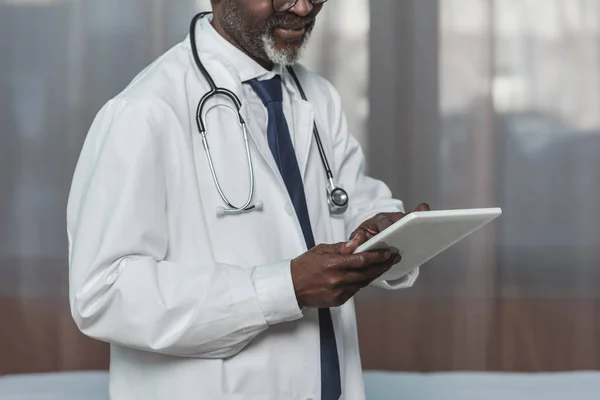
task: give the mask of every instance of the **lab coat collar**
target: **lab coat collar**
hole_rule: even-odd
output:
[[[240,81],[245,82],[255,79],[263,80],[272,78],[277,75],[281,76],[283,68],[280,64],[275,64],[272,70],[267,70],[241,50],[228,41],[215,30],[211,23],[213,15],[211,14],[199,21],[198,31],[206,35],[202,38],[206,43],[210,43],[210,46],[206,46],[205,50],[216,52],[219,57],[236,71]]]
[[[200,58],[211,75],[216,81],[217,86],[225,88],[233,92],[241,101],[240,113],[248,125],[248,131],[259,152],[270,168],[285,192],[286,188],[277,166],[272,156],[265,136],[255,134],[258,130],[254,120],[249,117],[248,108],[242,89],[243,82],[252,79],[269,79],[282,72],[281,68],[275,68],[271,71],[267,70],[221,36],[211,25],[212,13],[205,17],[201,18],[196,29],[196,42]],[[198,70],[199,80],[204,80]],[[186,46],[190,41],[189,35],[186,41]]]
[[[224,69],[228,72],[228,76],[220,74],[220,80],[217,84],[233,91],[242,101],[241,113],[244,119],[252,125],[252,119],[248,118],[247,106],[242,91],[242,83],[255,78],[260,80],[271,79],[276,75],[280,75],[293,103],[293,108],[298,114],[295,118],[295,131],[305,140],[299,141],[297,147],[299,166],[303,177],[305,173],[308,159],[308,154],[313,140],[312,127],[314,119],[314,111],[312,105],[300,97],[291,76],[283,66],[276,64],[271,71],[267,70],[228,41],[217,32],[210,23],[212,19],[212,13],[199,20],[196,32],[196,40],[199,53],[208,70],[216,68]],[[258,147],[261,154],[280,181],[284,185],[274,161],[270,155],[270,150],[264,137],[254,134],[254,129],[249,129],[249,133]],[[189,45],[189,35],[186,41]],[[214,77],[216,73],[211,73]]]
[[[214,68],[228,71],[229,77],[221,76],[220,86],[225,87],[233,91],[243,102],[242,83],[256,78],[260,80],[272,79],[275,75],[280,75],[285,86],[292,99],[299,100],[300,96],[291,77],[285,67],[276,63],[271,71],[267,70],[228,41],[217,32],[210,23],[212,20],[213,15],[209,14],[199,20],[196,31],[196,40],[201,59],[209,71]],[[189,34],[185,41],[186,45],[190,45],[190,38]],[[214,75],[215,71],[210,73]]]

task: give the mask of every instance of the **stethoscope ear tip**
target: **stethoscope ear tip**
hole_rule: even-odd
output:
[[[226,212],[224,207],[217,207],[216,210],[216,214],[218,218],[221,218],[225,216]]]
[[[258,211],[262,211],[264,206],[263,202],[261,201],[259,201],[255,203],[254,208]]]

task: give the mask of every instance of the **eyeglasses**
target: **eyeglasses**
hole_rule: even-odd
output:
[[[298,2],[298,0],[272,0],[272,6],[274,11],[278,13],[286,12],[293,8]],[[328,0],[309,0],[312,5],[316,6],[324,4]]]

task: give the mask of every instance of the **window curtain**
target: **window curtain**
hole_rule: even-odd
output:
[[[365,292],[359,296],[359,324],[365,368],[413,371],[557,371],[598,369],[600,365],[600,160],[600,2],[591,0],[420,0],[395,2],[371,2],[372,24],[371,50],[390,63],[383,66],[371,58],[371,95],[372,109],[369,135],[370,163],[373,173],[389,182],[396,195],[407,200],[407,209],[427,200],[436,209],[501,206],[505,212],[501,219],[424,265],[415,288],[401,293]],[[385,75],[384,83],[375,80]],[[398,71],[394,76],[389,65]]]

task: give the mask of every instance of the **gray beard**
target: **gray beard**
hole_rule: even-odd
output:
[[[307,31],[300,47],[296,49],[287,48],[279,49],[275,46],[275,42],[272,35],[275,28],[275,22],[269,23],[263,29],[259,29],[244,22],[250,20],[240,5],[240,0],[227,0],[225,4],[221,20],[221,25],[227,34],[246,52],[257,58],[270,61],[275,64],[286,66],[295,64],[297,62],[308,43],[312,29],[312,25]]]
[[[275,42],[271,35],[266,33],[261,36],[262,45],[262,49],[266,55],[268,60],[269,60],[275,64],[286,66],[290,66],[295,64],[301,56],[308,43],[311,33],[307,31],[300,48],[294,50],[285,48],[283,49],[276,49]]]

